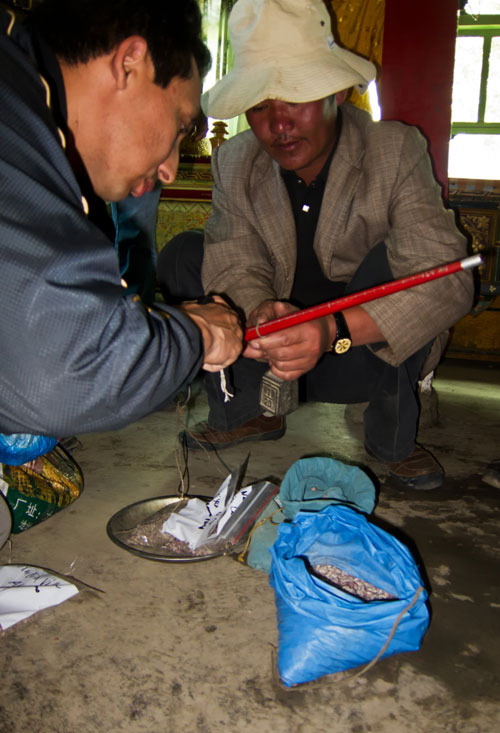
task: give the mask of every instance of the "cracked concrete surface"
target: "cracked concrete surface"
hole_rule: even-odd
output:
[[[154,733],[247,733],[366,733],[435,732],[492,733],[500,726],[500,543],[500,492],[480,481],[486,464],[499,456],[500,367],[447,361],[439,368],[434,384],[439,400],[440,424],[423,426],[418,439],[435,453],[447,472],[443,488],[430,492],[408,492],[392,486],[384,466],[364,454],[358,420],[345,421],[343,405],[304,405],[288,419],[288,431],[281,441],[242,445],[216,455],[189,453],[190,493],[213,493],[226,475],[250,453],[247,480],[283,475],[293,462],[307,455],[325,454],[367,467],[378,479],[380,491],[374,515],[377,521],[405,540],[422,561],[430,591],[431,624],[419,651],[386,658],[356,680],[347,672],[287,691],[278,681],[273,662],[277,633],[274,597],[266,576],[227,557],[184,565],[144,560],[117,547],[106,537],[106,522],[117,510],[140,499],[178,493],[179,478],[174,439],[185,418],[172,410],[160,411],[119,432],[78,436],[83,447],[73,453],[85,472],[86,488],[76,503],[44,523],[13,537],[0,552],[0,563],[27,563],[72,575],[98,590],[85,590],[59,606],[42,612],[2,633],[0,732],[84,733],[124,731]],[[198,392],[187,418],[192,423],[206,415],[205,397]]]

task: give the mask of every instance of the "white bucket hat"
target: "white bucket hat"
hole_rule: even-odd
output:
[[[202,105],[205,113],[210,117],[226,119],[239,115],[265,99],[276,99],[296,103],[314,101],[354,86],[362,93],[366,92],[367,85],[376,76],[376,68],[370,61],[337,46],[331,32],[331,19],[322,0],[237,0],[231,12],[229,20],[229,32],[234,54],[234,68],[202,96]]]

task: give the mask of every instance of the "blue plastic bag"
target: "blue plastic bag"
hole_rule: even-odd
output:
[[[246,563],[252,568],[269,572],[271,564],[270,548],[278,537],[278,524],[285,519],[293,519],[299,511],[319,511],[331,504],[343,503],[368,514],[373,511],[375,503],[375,487],[368,475],[360,467],[348,465],[329,457],[311,457],[296,461],[285,474],[279,490],[279,500],[273,500],[259,517],[259,522],[252,534]],[[262,522],[266,517],[268,521]]]
[[[427,595],[416,564],[407,548],[393,536],[370,523],[365,516],[345,506],[332,505],[317,513],[299,512],[292,523],[280,523],[278,537],[271,550],[272,557],[270,583],[274,589],[277,608],[279,639],[277,664],[280,677],[286,687],[303,683],[334,673],[368,663],[378,656],[394,630],[392,637],[381,658],[401,652],[418,650],[429,623],[429,615],[426,603]],[[365,601],[336,587],[311,572],[312,565],[331,565],[392,595],[396,600]],[[401,613],[401,618],[394,631],[395,623]]]
[[[53,450],[58,442],[56,438],[41,435],[29,434],[0,434],[0,463],[4,463],[10,465],[22,465],[32,460]]]

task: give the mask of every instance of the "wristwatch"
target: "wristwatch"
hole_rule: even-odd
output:
[[[336,336],[331,348],[332,351],[337,354],[344,354],[351,348],[352,342],[350,332],[343,313],[340,311],[333,314],[336,324]]]

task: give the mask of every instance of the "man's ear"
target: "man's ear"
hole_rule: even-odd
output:
[[[345,90],[338,92],[335,94],[336,100],[337,105],[341,105],[345,100],[347,96],[348,92],[348,90]]]
[[[118,89],[125,89],[127,85],[130,73],[139,70],[146,59],[148,48],[146,40],[140,36],[132,36],[123,40],[116,48],[112,54],[111,63],[111,67],[114,79]]]

